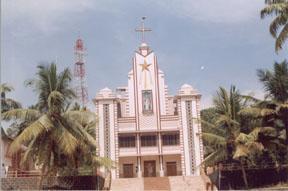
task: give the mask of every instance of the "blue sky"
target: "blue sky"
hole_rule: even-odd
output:
[[[202,107],[209,107],[212,102],[212,97],[219,86],[229,87],[233,83],[244,93],[254,92],[257,97],[263,97],[262,85],[257,81],[256,69],[263,68],[271,68],[274,61],[282,61],[287,51],[287,47],[277,55],[274,51],[274,41],[268,30],[270,19],[261,20],[259,11],[264,7],[264,0],[173,0],[154,1],[150,0],[141,1],[135,0],[12,0],[2,0],[1,19],[2,23],[1,30],[1,81],[10,83],[16,89],[10,96],[28,106],[36,102],[37,98],[35,93],[31,89],[24,87],[24,81],[34,76],[37,64],[41,62],[51,62],[57,60],[60,69],[67,67],[74,68],[73,45],[80,32],[87,49],[86,65],[87,73],[87,81],[90,101],[98,91],[106,86],[113,89],[127,84],[127,75],[131,67],[131,60],[134,51],[140,43],[140,36],[133,30],[140,25],[141,16],[147,16],[146,25],[154,30],[147,35],[147,42],[157,55],[160,68],[165,72],[166,82],[169,87],[171,94],[175,94],[182,84],[188,83],[199,90],[202,94]]]

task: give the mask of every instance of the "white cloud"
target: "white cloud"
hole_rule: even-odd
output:
[[[118,14],[122,14],[127,11],[125,8],[128,4],[139,3],[138,1],[132,1],[128,0],[124,1],[109,0],[103,1],[97,0],[7,0],[5,1],[1,1],[3,14],[2,12],[4,26],[11,26],[13,29],[13,35],[24,36],[34,30],[41,32],[44,35],[59,31],[66,23],[74,24],[73,18],[75,19],[77,16],[88,11],[108,12]],[[174,15],[177,17],[189,18],[198,21],[221,23],[234,23],[248,20],[252,18],[259,17],[259,11],[264,5],[264,0],[176,0],[170,0],[162,1],[150,1],[140,2],[142,6],[149,3],[160,7],[161,11]]]
[[[3,18],[3,22],[4,26],[10,26],[13,30],[13,35],[19,36],[32,35],[29,33],[39,31],[43,35],[52,33],[57,32],[63,28],[68,24],[73,26],[77,21],[77,17],[81,17],[85,13],[89,11],[110,12],[116,13],[119,11],[112,6],[111,5],[111,1],[78,0],[77,0],[7,0],[2,2]]]
[[[82,1],[74,0],[48,0],[10,0],[8,1],[2,1],[3,19],[3,23],[10,26],[14,29],[14,35],[21,31],[22,33],[28,31],[35,29],[45,34],[48,32],[54,32],[59,30],[61,26],[60,23],[64,21],[71,19],[65,15],[70,13],[75,14],[80,13],[87,10],[92,6],[92,2],[89,0],[80,0]]]
[[[169,1],[156,1],[158,5],[162,6],[166,11],[179,17],[188,18],[198,21],[210,22],[215,23],[235,23],[240,22],[247,21],[253,18],[260,18],[260,11],[262,7],[263,9],[264,4],[264,0],[180,0],[174,1],[176,0],[171,0]]]

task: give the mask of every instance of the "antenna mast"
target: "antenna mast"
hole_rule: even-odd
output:
[[[85,64],[84,55],[85,57],[85,50],[83,40],[79,37],[76,41],[75,48],[74,46],[75,64],[74,73],[75,85],[76,95],[82,107],[85,108],[86,104],[88,101],[88,92],[86,84]]]

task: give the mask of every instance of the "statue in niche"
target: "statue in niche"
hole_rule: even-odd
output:
[[[152,95],[152,90],[143,90],[142,93],[142,97],[143,109],[143,113],[148,114],[146,113],[151,113],[153,112],[153,108],[152,106],[153,102]]]

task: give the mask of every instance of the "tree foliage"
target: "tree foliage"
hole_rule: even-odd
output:
[[[11,109],[21,108],[22,107],[20,103],[10,98],[8,98],[7,99],[6,94],[14,90],[14,88],[6,83],[4,83],[0,85],[1,101],[1,113],[7,111]]]
[[[66,109],[71,103],[74,93],[70,86],[71,77],[68,69],[64,69],[64,71],[58,74],[55,63],[48,66],[39,66],[36,78],[30,81],[29,85],[34,87],[38,95],[38,100],[37,104],[29,109],[14,109],[7,111],[2,114],[2,120],[19,122],[17,134],[9,148],[9,153],[15,153],[24,148],[25,152],[21,162],[23,164],[32,160],[37,166],[41,168],[43,176],[48,175],[64,175],[74,175],[80,172],[77,170],[83,166],[88,166],[92,169],[98,166],[103,166],[109,169],[113,167],[114,163],[110,159],[98,157],[96,154],[97,141],[96,143],[96,132],[97,119],[94,113],[87,111],[74,110]]]
[[[288,35],[288,4],[287,0],[265,0],[266,7],[261,10],[261,18],[264,18],[268,16],[273,16],[274,18],[271,23],[269,29],[270,27],[270,34],[276,39],[275,42],[275,51],[277,52],[283,48],[283,45],[287,39]]]

